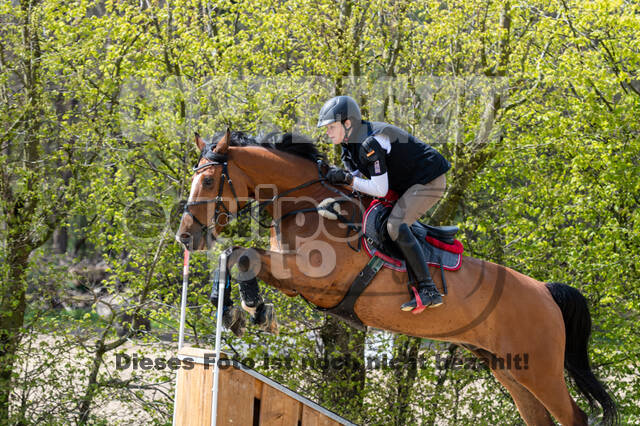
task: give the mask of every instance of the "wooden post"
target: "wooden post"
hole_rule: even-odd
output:
[[[233,366],[221,365],[220,372],[217,425],[230,425],[299,426],[321,426],[354,425],[348,421],[255,371],[243,366]],[[208,426],[211,422],[213,367],[215,351],[188,347],[183,347],[177,355],[182,361],[178,376],[177,399],[175,403],[175,418],[177,426]],[[225,364],[226,357],[222,355],[222,364]]]

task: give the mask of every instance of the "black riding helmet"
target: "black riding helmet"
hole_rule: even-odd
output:
[[[328,100],[323,106],[320,111],[317,126],[319,128],[338,121],[343,122],[348,119],[353,123],[360,123],[361,119],[361,114],[360,109],[356,101],[351,96],[337,96]]]

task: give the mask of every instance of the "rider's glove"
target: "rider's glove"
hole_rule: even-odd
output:
[[[342,169],[336,167],[332,167],[327,173],[326,177],[329,182],[334,185],[345,184],[349,185],[353,183],[354,176],[348,172]]]

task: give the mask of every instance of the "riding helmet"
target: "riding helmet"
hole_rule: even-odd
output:
[[[361,122],[361,111],[356,101],[351,96],[336,96],[327,101],[320,110],[317,127],[322,127],[337,121],[344,121],[348,119],[352,120],[354,122]]]

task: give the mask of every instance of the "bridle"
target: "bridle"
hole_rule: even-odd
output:
[[[218,222],[219,213],[226,217],[228,224],[231,219],[236,219],[248,213],[254,219],[263,227],[277,227],[282,220],[295,214],[314,211],[318,211],[316,207],[296,210],[288,212],[278,219],[274,220],[274,224],[263,224],[260,219],[251,215],[256,200],[249,201],[234,214],[223,202],[224,185],[227,181],[237,206],[240,202],[228,171],[228,158],[226,154],[211,152],[204,155],[204,149],[199,159],[205,158],[210,161],[199,166],[200,159],[192,171],[196,172],[214,166],[222,165],[217,197],[205,200],[183,202],[183,213],[191,217],[193,221],[201,227],[203,235],[207,237],[210,231]],[[276,195],[270,199],[257,203],[258,210],[291,193],[319,183],[341,196],[341,200],[350,200],[352,197],[337,189],[325,184],[326,178],[322,172],[323,161],[319,160],[317,162],[319,177],[309,181]],[[192,206],[215,203],[215,209],[210,225],[204,224],[188,209]],[[359,227],[354,226],[347,218],[333,211],[342,222],[346,224],[349,230],[359,230]]]
[[[194,222],[201,226],[203,234],[207,235],[211,228],[218,224],[219,211],[224,209],[223,213],[227,219],[227,223],[232,218],[237,217],[224,204],[222,194],[223,194],[225,182],[228,182],[234,198],[237,203],[238,198],[228,171],[228,167],[227,156],[223,154],[213,153],[213,159],[202,165],[195,165],[192,171],[196,172],[212,166],[221,165],[223,167],[218,188],[218,194],[215,198],[206,200],[194,201],[190,202],[188,201],[184,203],[183,212],[192,218]],[[211,225],[206,225],[201,222],[197,218],[189,209],[191,206],[215,203],[215,207],[214,214]]]

